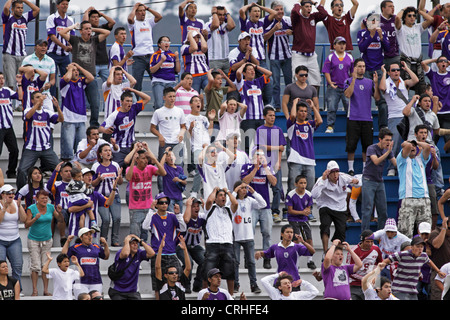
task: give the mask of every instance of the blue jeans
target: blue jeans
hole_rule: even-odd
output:
[[[291,58],[283,60],[270,60],[270,68],[272,72],[273,88],[273,106],[277,109],[281,109],[281,74],[283,74],[284,82],[286,86],[292,82],[292,69]]]
[[[67,66],[71,63],[71,59],[69,55],[65,56],[61,56],[53,53],[48,53],[47,55],[52,58],[55,62],[55,66],[59,71],[59,77],[62,78],[65,74],[67,71]],[[58,85],[58,79],[56,79],[55,85],[50,88],[50,91],[51,95],[56,97],[56,92]]]
[[[98,85],[97,80],[94,80],[88,84],[85,89],[85,92],[87,100],[89,104],[91,114],[90,121],[90,125],[99,127],[99,121],[98,123],[99,118],[100,102],[100,97]]]
[[[130,221],[130,234],[132,234],[136,235],[146,242],[148,238],[148,231],[143,229],[142,228],[142,223],[145,219],[149,209],[129,209]]]
[[[193,165],[195,173],[194,174],[192,187],[191,192],[197,192],[197,194],[200,190],[202,185],[202,178],[198,170],[198,166],[197,168],[198,162],[198,157],[200,154],[202,150],[196,150],[190,153],[193,154],[193,159],[191,159],[191,162]]]
[[[295,189],[295,178],[299,175],[301,174],[306,176],[307,180],[307,184],[306,189],[310,192],[315,183],[315,166],[311,165],[306,165],[290,162],[288,162],[288,192],[294,189]]]
[[[172,199],[171,197],[170,201],[170,205],[169,203],[167,211],[172,212],[174,212],[174,205],[177,204],[178,204],[180,209],[180,213],[183,213],[183,200]]]
[[[79,142],[85,137],[86,133],[86,127],[84,122],[70,123],[72,122],[63,122],[61,125],[61,130],[64,134],[61,135],[60,145],[61,151],[61,159],[72,160],[77,149]]]
[[[269,248],[271,244],[271,235],[273,223],[272,212],[271,214],[271,209],[252,209],[252,223],[254,233],[258,222],[260,223],[260,228],[263,240],[263,251]]]
[[[45,163],[46,169],[53,171],[59,162],[58,156],[56,154],[52,149],[48,149],[43,151],[34,151],[27,149],[23,149],[22,154],[18,168],[17,173],[17,182],[16,182],[18,190],[22,187],[27,184],[27,180],[28,170],[35,165],[35,164],[39,158],[44,165]]]
[[[96,75],[93,76],[99,76],[102,81],[102,83],[106,81],[109,76],[110,72],[108,66],[109,65],[96,65]]]
[[[112,216],[112,221],[111,244],[119,243],[119,235],[121,219],[121,202],[120,197],[117,193],[113,202],[108,208],[102,207],[98,207],[98,211],[102,221],[101,228],[100,236],[108,240],[108,235],[110,222]]]
[[[174,87],[176,86],[176,82],[164,82],[152,81],[152,87],[154,103],[154,110],[156,110],[164,106],[163,93],[164,89],[168,87]]]
[[[132,69],[132,73],[131,71],[132,76],[136,79],[136,84],[133,88],[139,91],[142,91],[142,85],[144,76],[144,72],[147,72],[149,75],[151,77],[149,60],[150,62],[150,55],[147,55],[143,56],[133,56],[134,64],[133,62]]]
[[[336,119],[336,113],[338,110],[340,100],[341,101],[346,112],[348,111],[348,98],[345,97],[343,88],[337,88],[335,89],[330,86],[327,86],[326,96],[327,110],[327,126],[334,127]]]
[[[363,178],[362,180],[361,197],[362,195],[361,214],[361,221],[362,219],[361,228],[362,231],[370,229],[370,222],[374,207],[376,208],[378,217],[378,225],[377,230],[384,228],[385,223],[387,219],[387,206],[385,188],[384,182],[382,180],[381,182],[373,181]]]
[[[254,253],[254,240],[245,240],[243,241],[234,241],[235,263],[235,284],[239,284],[239,275],[240,253],[240,247],[242,246],[244,253],[244,257],[248,271],[249,280],[251,285],[257,285],[256,271],[256,267]]]
[[[0,240],[0,260],[6,261],[8,259],[10,263],[12,271],[12,277],[20,281],[21,280],[23,263],[22,248],[22,244],[21,239],[19,236],[16,240],[10,241],[4,241]],[[21,283],[20,285],[21,289],[22,289]]]
[[[388,119],[388,128],[393,134],[393,147],[392,152],[395,158],[397,156],[401,149],[401,145],[403,142],[403,140],[397,129],[397,124],[401,122],[402,118],[390,118],[392,119]],[[393,164],[389,161],[388,165],[387,170],[394,169],[396,169]]]
[[[205,75],[193,77],[193,79],[192,88],[198,92],[199,94],[201,93],[201,89],[205,89],[208,83],[208,78],[206,73]]]

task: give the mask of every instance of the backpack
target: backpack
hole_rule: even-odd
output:
[[[111,264],[108,268],[108,276],[112,281],[116,281],[118,280],[124,275],[125,271],[135,259],[137,255],[136,253],[134,256],[124,268],[120,270],[117,270],[117,266],[115,262]]]

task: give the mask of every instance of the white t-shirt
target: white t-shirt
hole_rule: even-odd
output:
[[[218,119],[220,127],[220,130],[216,139],[219,140],[225,140],[227,135],[234,132],[240,133],[240,125],[243,119],[239,110],[234,113],[224,112]]]
[[[73,282],[80,279],[80,275],[78,270],[76,270],[69,268],[65,273],[58,268],[50,268],[47,277],[49,279],[53,279],[53,287],[54,287],[52,296],[52,300],[74,300],[72,292],[73,286]]]
[[[414,58],[419,58],[422,52],[421,39],[421,35],[426,29],[422,28],[422,23],[417,23],[412,26],[413,27],[409,27],[403,23],[400,29],[396,29],[397,35],[397,39],[399,46],[400,52],[405,54],[406,56]]]
[[[375,289],[369,284],[367,289],[368,290],[364,291],[365,300],[382,300],[378,295]],[[386,300],[400,300],[397,298],[391,294]]]
[[[132,49],[134,53],[134,56],[141,56],[155,53],[154,52],[153,45],[152,28],[156,25],[155,18],[152,16],[147,18],[142,21],[135,19],[134,24],[128,24],[128,29],[132,35],[132,39],[131,41],[132,45]]]
[[[191,147],[192,151],[198,150],[202,150],[204,144],[210,144],[210,140],[211,138],[208,131],[208,128],[210,124],[208,118],[202,115],[196,115],[188,114],[186,117],[186,129],[189,130],[192,122],[194,122],[194,126],[192,130],[191,140]]]
[[[180,126],[186,123],[185,115],[182,109],[175,106],[171,108],[166,108],[168,107],[164,106],[155,111],[151,120],[151,124],[158,126],[158,130],[165,138],[165,142],[168,144],[176,144],[179,142],[177,137],[181,130]]]
[[[100,146],[107,143],[111,146],[112,153],[116,153],[120,151],[120,149],[119,145],[117,145],[118,149],[116,151],[111,144],[104,140],[100,138],[99,139],[96,144],[91,150],[85,158],[81,159],[78,155],[83,151],[87,149],[88,142],[86,138],[80,141],[77,147],[77,153],[76,151],[77,161],[87,166],[92,166],[95,162],[99,161],[97,159],[97,151],[99,147]]]
[[[397,95],[396,90],[400,90],[408,100],[408,91],[403,80],[400,78],[400,83],[398,89],[397,88],[392,79],[389,76],[386,80],[386,90],[383,94],[387,104],[388,108],[388,119],[399,118],[403,118],[403,114],[402,112],[406,105],[406,103]]]
[[[239,180],[241,180],[241,169],[244,164],[250,163],[250,160],[248,156],[245,152],[240,150],[236,150],[236,157],[232,163],[228,165],[228,169],[226,170],[225,174],[227,185],[228,190],[234,190],[234,183]],[[223,163],[228,163],[229,157],[226,152],[220,151],[218,157],[218,162]]]
[[[205,199],[211,194],[215,187],[223,188],[228,186],[227,185],[225,171],[226,171],[227,163],[219,162],[217,161],[215,166],[209,165],[204,162],[202,165],[198,165],[198,169],[203,181],[203,195]]]
[[[223,208],[214,203],[211,207],[206,214],[207,217],[213,208],[214,210],[210,216],[207,220],[206,229],[208,236],[206,243],[224,243],[233,244],[233,229],[232,220],[228,213],[228,209],[230,209],[231,214],[234,214],[229,206],[225,205]]]
[[[254,234],[252,220],[252,213],[253,209],[262,209],[267,206],[266,202],[262,196],[258,192],[253,192],[252,197],[248,196],[243,199],[237,199],[239,205],[237,211],[233,215],[233,223],[234,239],[235,241],[254,240]],[[230,205],[232,203],[228,200],[226,205]],[[237,197],[236,192],[233,192],[233,196]]]

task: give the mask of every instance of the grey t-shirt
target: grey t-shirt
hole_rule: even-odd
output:
[[[292,103],[294,99],[299,98],[305,102],[306,102],[307,99],[311,99],[311,100],[315,97],[317,97],[317,92],[316,88],[310,85],[307,85],[304,89],[300,88],[295,82],[286,86],[285,90],[284,91],[284,95],[289,95],[288,110],[290,114],[290,112],[292,108]],[[308,115],[307,120],[310,120],[311,118],[312,111],[310,107],[308,107]]]
[[[97,47],[99,43],[98,36],[92,36],[89,40],[85,42],[81,37],[72,35],[71,34],[69,42],[72,46],[72,62],[79,64],[83,68],[90,72],[94,77],[96,73],[96,57]]]
[[[366,155],[367,157],[366,164],[363,170],[363,174],[362,178],[367,179],[372,181],[381,182],[383,181],[383,173],[384,167],[386,160],[389,160],[393,158],[393,154],[391,151],[388,156],[383,162],[376,166],[372,161],[370,157],[371,155],[375,155],[380,158],[387,150],[385,149],[381,149],[377,144],[373,144],[367,148]]]

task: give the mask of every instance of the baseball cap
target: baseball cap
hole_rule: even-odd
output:
[[[423,237],[417,236],[413,238],[411,242],[411,245],[425,244],[425,241],[421,238]]]
[[[48,41],[44,39],[39,39],[35,42],[35,46],[36,45],[38,46],[44,44],[48,46]]]
[[[238,41],[239,41],[248,37],[251,37],[249,33],[245,32],[241,32],[243,33],[240,33],[238,37]]]
[[[89,168],[83,168],[81,171],[82,175],[83,175],[90,172],[90,173],[95,174],[95,171]]]
[[[347,42],[345,38],[343,36],[339,36],[335,38],[334,43],[335,44],[341,42],[345,42],[345,43]]]
[[[63,2],[64,1],[70,2],[70,0],[57,0],[56,3],[57,4],[59,4]]]
[[[418,230],[420,234],[423,233],[431,233],[431,227],[430,223],[426,222],[421,222],[418,227]]]
[[[15,189],[12,185],[8,184],[3,185],[0,189],[0,193],[14,191]]]
[[[332,160],[328,162],[327,166],[327,170],[329,170],[331,172],[336,171],[340,171],[339,166],[336,161]]]
[[[207,276],[207,278],[210,278],[216,274],[221,274],[222,276],[222,272],[217,268],[212,268],[212,269],[208,271]]]
[[[78,233],[78,236],[80,239],[82,235],[88,232],[92,232],[95,233],[95,230],[93,229],[91,229],[84,227],[80,229]]]

